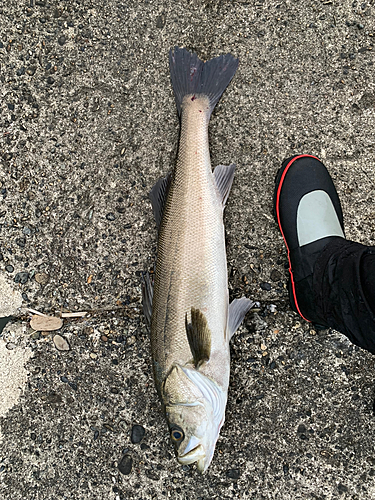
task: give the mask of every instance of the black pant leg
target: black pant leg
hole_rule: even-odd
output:
[[[317,261],[314,268],[313,281],[315,312],[321,324],[335,329],[344,334],[355,344],[375,354],[375,248],[366,246],[347,240],[337,239],[325,247]]]

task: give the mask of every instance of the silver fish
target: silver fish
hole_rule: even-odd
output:
[[[230,371],[229,341],[253,303],[244,297],[229,304],[223,211],[233,180],[235,165],[218,165],[212,173],[210,159],[208,137],[208,123],[216,103],[236,72],[239,61],[229,54],[220,56],[204,63],[194,54],[176,47],[170,54],[170,73],[181,124],[178,158],[172,173],[157,182],[150,194],[156,221],[159,227],[157,263],[153,288],[147,275],[143,294],[144,312],[151,325],[151,340],[154,376],[179,462],[186,465],[195,462],[200,473],[206,471],[212,459],[219,432],[224,422]]]

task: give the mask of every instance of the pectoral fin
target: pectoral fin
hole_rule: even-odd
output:
[[[187,336],[193,357],[194,365],[197,367],[205,361],[209,360],[211,349],[211,333],[208,326],[206,317],[204,315],[199,309],[191,308],[191,321],[189,324],[187,314],[185,317],[185,324]]]
[[[235,299],[230,303],[228,313],[228,317],[227,332],[230,340],[242,322],[246,314],[253,306],[254,302],[249,299],[243,297],[239,299]]]
[[[170,172],[167,176],[158,180],[149,193],[149,197],[151,201],[155,220],[159,230],[164,210],[166,200],[171,182],[172,175]]]
[[[233,182],[236,164],[232,164],[228,166],[222,165],[218,165],[214,170],[214,174],[216,185],[220,194],[222,198],[222,203],[224,207],[230,192],[231,187]]]

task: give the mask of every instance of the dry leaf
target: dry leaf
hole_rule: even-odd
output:
[[[52,331],[60,329],[63,325],[63,321],[59,318],[55,317],[43,316],[34,315],[30,322],[30,327],[37,331]]]

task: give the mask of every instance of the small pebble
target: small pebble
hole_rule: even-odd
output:
[[[129,475],[131,471],[132,467],[133,461],[132,457],[129,455],[124,455],[121,460],[119,464],[118,463],[118,468],[121,473],[125,475]]]
[[[51,76],[50,75],[47,79],[47,84],[52,85],[55,81],[53,77]]]
[[[11,342],[10,342],[6,344],[6,348],[9,350],[12,350],[16,348],[16,344],[15,344]]]
[[[36,273],[35,276],[35,281],[40,284],[44,285],[48,283],[49,279],[49,275],[45,273]]]
[[[266,282],[264,282],[260,283],[261,290],[262,289],[268,291],[272,290],[271,289],[271,284]]]
[[[241,475],[240,470],[238,469],[230,469],[226,471],[226,476],[232,479],[239,479]]]
[[[14,267],[11,265],[7,265],[5,268],[6,271],[10,273],[12,273],[14,271]]]
[[[96,353],[90,353],[90,358],[95,359],[98,357]]]
[[[29,276],[28,272],[19,272],[21,273],[17,273],[14,278],[14,282],[17,283],[24,284],[28,281],[29,277]]]
[[[24,248],[26,243],[26,239],[22,237],[23,238],[17,238],[15,241],[16,244],[22,248]]]
[[[59,45],[62,46],[66,43],[66,36],[63,35],[59,37],[58,40]]]
[[[273,269],[271,272],[270,277],[273,282],[279,282],[282,277],[282,275],[280,271],[276,269]]]
[[[54,342],[56,348],[60,351],[69,351],[70,349],[70,347],[68,343],[64,338],[59,335],[55,335],[53,338],[53,342]]]
[[[107,342],[108,341],[108,337],[104,335],[103,336],[102,334],[101,339],[103,342]]]
[[[145,429],[140,425],[135,425],[132,427],[131,434],[131,441],[133,444],[140,443],[142,440],[145,434]]]
[[[116,218],[115,214],[113,213],[109,213],[106,215],[106,219],[110,221],[114,221]]]

